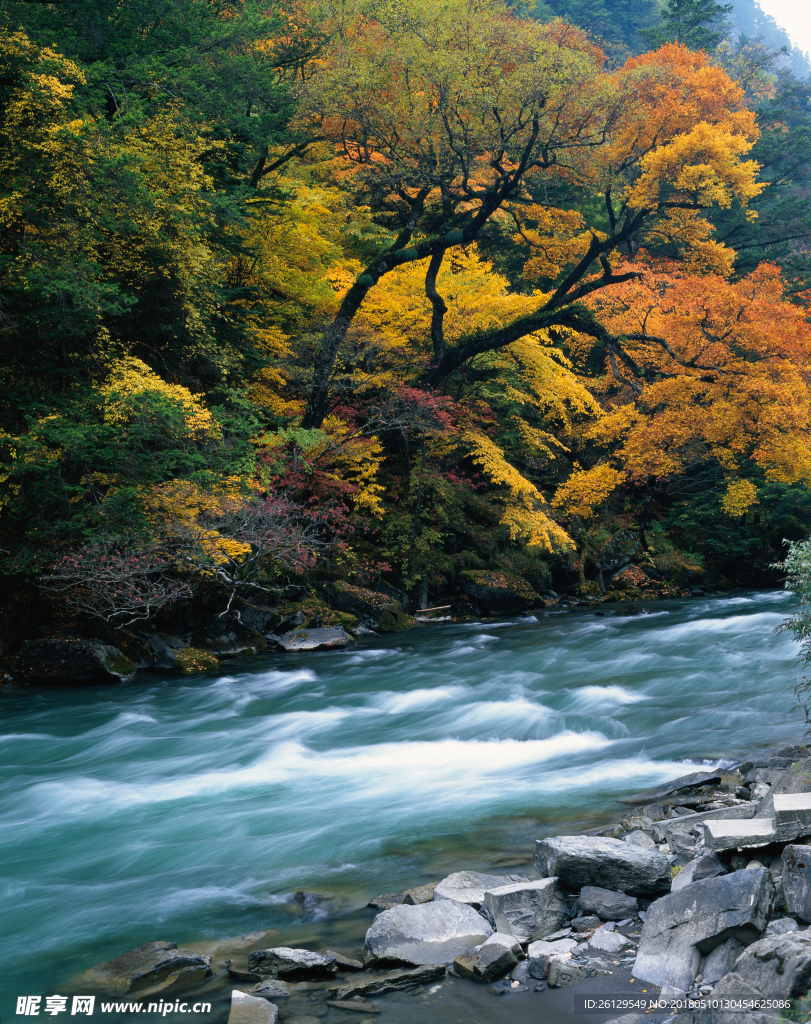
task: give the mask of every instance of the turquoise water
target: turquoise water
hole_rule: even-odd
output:
[[[791,596],[770,592],[652,604],[646,615],[549,614],[543,618],[432,626],[404,635],[375,638],[346,652],[272,657],[234,667],[229,674],[190,681],[146,676],[129,685],[62,691],[10,691],[0,696],[2,715],[0,961],[3,981],[0,1016],[13,1017],[17,995],[60,993],[75,974],[147,941],[160,938],[203,949],[221,937],[276,927],[282,944],[331,940],[356,949],[369,922],[362,906],[377,893],[414,885],[462,868],[512,869],[531,860],[532,838],[617,820],[615,797],[691,771],[684,761],[741,756],[781,741],[797,742],[803,729],[791,692],[798,676],[791,640],[772,631],[790,608]],[[298,889],[313,889],[332,897],[320,910],[305,916],[290,898]]]

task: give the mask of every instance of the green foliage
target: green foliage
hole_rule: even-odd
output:
[[[655,48],[668,41],[676,41],[691,49],[712,51],[721,41],[727,32],[727,19],[733,8],[733,4],[721,4],[713,0],[666,0],[662,12],[662,26],[651,30],[646,33],[650,45]]]

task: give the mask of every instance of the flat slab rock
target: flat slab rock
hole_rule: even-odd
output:
[[[237,990],[232,991],[231,1009],[228,1019],[228,1024],[277,1024],[279,1017],[279,1011],[277,1006],[265,999],[247,994]]]
[[[671,881],[670,866],[666,857],[658,852],[627,844],[619,840],[587,836],[563,836],[535,841],[535,868],[542,877],[558,876],[564,884],[580,889],[585,886],[597,886],[619,892],[637,895],[650,895],[669,890]]]
[[[433,899],[437,901],[442,900],[452,900],[469,905],[478,910],[483,904],[485,891],[514,883],[522,883],[528,881],[527,875],[502,875],[488,874],[472,871],[462,871],[453,873],[440,881],[434,889]]]
[[[177,948],[177,943],[153,940],[112,960],[96,966],[86,973],[83,977],[106,990],[122,993],[140,991],[173,980],[185,983],[203,980],[211,975],[210,957]]]
[[[692,773],[678,778],[647,791],[619,799],[620,803],[635,805],[652,804],[660,802],[664,798],[683,791],[707,785],[721,783],[721,776],[715,772],[705,772]]]
[[[316,953],[305,949],[285,947],[275,947],[249,953],[249,963],[252,970],[265,977],[274,977],[278,975],[310,974],[321,975],[338,971],[337,957],[333,954]]]
[[[367,961],[391,961],[415,965],[446,964],[465,951],[482,943],[492,935],[494,930],[485,919],[470,906],[451,900],[441,900],[414,906],[400,905],[381,912],[366,933],[365,950]]]
[[[733,872],[724,876],[704,879],[656,901],[649,907],[640,936],[634,972],[636,977],[655,985],[669,985],[684,991],[688,990],[699,972],[701,960],[727,939],[735,938],[745,945],[754,942],[765,929],[772,908],[773,888],[769,871],[763,868]]]
[[[389,991],[402,990],[425,984],[445,976],[445,963],[423,965],[416,968],[391,971],[384,974],[369,974],[355,980],[327,989],[325,993],[327,999],[337,1001],[351,1000],[358,996],[362,997],[379,995]]]

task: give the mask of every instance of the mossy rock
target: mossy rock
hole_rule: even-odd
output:
[[[466,570],[460,574],[460,586],[463,591],[476,605],[493,615],[512,614],[528,610],[543,602],[530,585],[523,578],[501,571],[475,570]]]
[[[418,621],[405,613],[400,602],[389,595],[351,584],[345,581],[339,581],[334,585],[335,593],[334,603],[339,611],[350,614],[355,619],[353,626],[363,621],[363,624],[384,632],[400,632],[419,626]],[[340,625],[347,625],[341,621]]]
[[[214,671],[219,668],[219,661],[211,652],[198,648],[189,647],[179,650],[175,658],[175,666],[182,675],[187,676]]]

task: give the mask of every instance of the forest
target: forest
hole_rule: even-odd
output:
[[[253,0],[19,0],[0,9],[0,567],[0,658],[12,658],[24,640],[65,631],[156,628],[258,606],[298,610],[298,625],[357,624],[359,607],[382,594],[408,612],[442,604],[456,616],[482,613],[482,586],[524,596],[526,604],[601,603],[779,581],[770,566],[811,529],[811,217],[809,169],[811,94],[808,62],[755,4],[695,0],[302,0],[279,6]],[[398,611],[389,628],[413,623]]]

